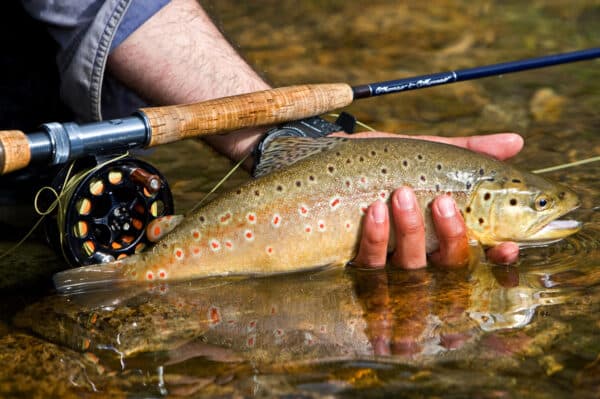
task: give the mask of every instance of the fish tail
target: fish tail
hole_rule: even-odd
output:
[[[100,289],[121,284],[128,281],[123,272],[121,262],[117,261],[108,263],[84,266],[66,270],[56,273],[53,277],[54,284],[57,291],[62,294],[69,293],[75,293],[83,291]]]

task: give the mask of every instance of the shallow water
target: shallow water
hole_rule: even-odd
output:
[[[262,396],[373,396],[392,395],[415,397],[598,397],[600,390],[600,164],[594,163],[548,174],[581,194],[583,205],[574,215],[585,224],[579,234],[548,247],[524,249],[517,265],[502,268],[482,262],[472,269],[448,272],[439,270],[371,272],[330,270],[259,279],[216,280],[74,297],[52,296],[48,289],[50,275],[65,264],[42,243],[31,238],[17,256],[1,260],[3,296],[0,326],[0,394],[7,397],[90,396]],[[594,46],[600,31],[600,4],[596,1],[477,2],[436,0],[432,2],[357,1],[297,2],[265,1],[248,5],[224,0],[204,2],[248,60],[274,85],[342,81],[351,85],[474,66]],[[529,170],[600,155],[600,62],[590,61],[507,75],[356,102],[346,110],[376,129],[403,133],[454,136],[515,130],[526,138],[526,148],[510,162]],[[190,208],[232,165],[199,143],[187,142],[161,147],[146,158],[168,176],[179,213]],[[239,171],[224,186],[234,187],[249,178]]]

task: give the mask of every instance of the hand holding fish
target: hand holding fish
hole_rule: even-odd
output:
[[[396,240],[395,250],[389,260],[392,266],[409,269],[419,268],[426,265],[425,230],[423,218],[413,191],[410,187],[402,187],[393,192],[391,203],[394,237],[390,238],[388,207],[378,200],[369,207],[365,219],[358,253],[353,263],[368,267],[383,267],[388,261],[388,243],[391,238]],[[452,198],[442,195],[434,200],[432,208],[433,219],[440,244],[439,250],[430,255],[431,262],[441,266],[453,266],[467,263],[469,255],[467,233],[465,223]],[[487,154],[502,160],[512,157],[520,151],[523,145],[523,139],[518,134],[495,134],[495,135],[449,138],[433,136],[420,136],[424,140],[444,142]],[[511,242],[504,242],[488,250],[487,255],[491,262],[502,264],[514,263],[518,259],[519,249],[518,244]],[[377,137],[399,137],[399,135],[380,132],[366,132],[352,135],[336,134],[336,136],[345,136],[358,138]]]

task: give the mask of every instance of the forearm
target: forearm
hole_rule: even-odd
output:
[[[187,103],[266,89],[270,86],[240,57],[218,30],[196,0],[173,0],[138,29],[111,53],[108,62],[108,69],[114,76],[150,103],[156,105]],[[244,130],[221,136],[213,136],[205,139],[218,151],[235,160],[240,159],[251,150],[260,137],[262,130]]]

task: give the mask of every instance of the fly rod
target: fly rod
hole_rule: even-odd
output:
[[[151,147],[193,137],[199,137],[229,132],[237,129],[269,125],[301,119],[322,114],[348,105],[358,99],[446,84],[596,58],[600,56],[600,47],[466,69],[356,86],[352,87],[346,83],[312,84],[285,87],[188,104],[141,108],[131,117],[83,124],[50,122],[43,124],[40,131],[27,134],[19,130],[0,131],[0,175],[24,168],[31,164],[44,165],[57,165],[89,155],[123,152],[130,149]]]

